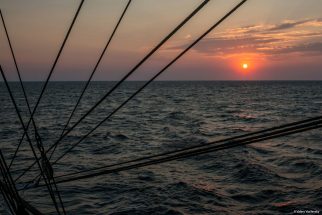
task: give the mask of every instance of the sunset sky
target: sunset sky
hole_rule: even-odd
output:
[[[160,77],[159,80],[322,80],[322,0],[250,0],[220,26],[206,37]],[[0,0],[0,8],[4,16],[21,71],[23,80],[32,81],[39,81],[44,80],[48,73],[80,1],[72,0],[57,0],[53,1],[33,0]],[[200,4],[201,0],[133,0],[114,38],[97,71],[94,80],[118,80],[132,68],[150,50],[190,13]],[[128,0],[87,0],[84,4],[56,69],[51,80],[86,80],[94,66],[125,5]],[[131,80],[146,80],[158,71],[179,53],[183,49],[212,25],[240,1],[237,0],[212,0],[181,30],[133,75]],[[9,80],[17,80],[16,74],[2,23],[0,23],[0,62]],[[243,64],[247,64],[248,68],[243,70]]]

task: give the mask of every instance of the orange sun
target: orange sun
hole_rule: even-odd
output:
[[[242,65],[243,70],[244,69],[248,69],[248,65],[249,64],[245,63],[243,64]]]

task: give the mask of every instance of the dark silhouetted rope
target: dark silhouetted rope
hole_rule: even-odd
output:
[[[11,201],[9,197],[8,198],[8,194],[5,189],[6,189],[5,185],[2,184],[2,181],[0,181],[0,190],[4,199],[11,214],[14,214],[14,209],[13,209]]]
[[[172,31],[152,50],[138,63],[135,67],[114,86],[103,98],[82,117],[55,142],[46,152],[47,153],[52,149],[58,145],[61,140],[77,126],[80,122],[96,108],[99,104],[100,103],[108,96],[124,81],[152,55],[155,52],[169,39],[187,22],[199,11],[209,2],[209,0],[205,0],[207,1],[204,1],[187,17]],[[35,165],[34,161],[28,168],[24,169],[23,173],[18,176],[15,180],[16,181],[18,180],[28,171]]]
[[[74,144],[58,158],[52,163],[55,164],[67,154],[80,143],[85,139],[93,132],[118,111],[131,100],[145,88],[159,76],[173,64],[179,59],[188,51],[202,39],[218,26],[227,18],[233,13],[242,5],[248,0],[243,0],[218,21],[212,26],[204,33],[200,36],[191,44],[184,50],[175,58],[148,81],[134,93],[125,101],[120,105],[98,124],[89,132],[82,137],[79,141]]]
[[[114,168],[114,169],[104,169],[106,167],[101,167],[99,171],[92,173],[94,171],[88,170],[85,175],[83,170],[82,175],[77,176],[79,173],[73,173],[74,177],[67,177],[63,175],[56,177],[56,184],[63,183],[80,180],[83,179],[90,178],[102,175],[121,172],[122,171],[129,170],[152,165],[163,163],[171,161],[185,158],[198,155],[232,148],[258,142],[285,136],[302,132],[314,129],[322,128],[322,120],[318,120],[316,121],[310,122],[280,129],[251,137],[227,142],[217,145],[213,146],[214,142],[194,148],[193,150],[183,151],[177,154],[165,157],[138,163],[126,166]],[[158,157],[159,155],[154,156]]]
[[[289,128],[295,126],[301,125],[307,123],[316,123],[322,120],[322,116],[320,117],[315,117],[291,123],[286,124],[279,126],[273,127],[266,129],[237,136],[229,138],[227,138],[219,140],[204,144],[205,145],[196,145],[173,151],[161,153],[156,155],[153,155],[127,161],[105,166],[92,169],[90,171],[96,171],[104,168],[111,167],[119,166],[135,162],[147,160],[168,155],[172,155],[177,153],[186,151],[198,148],[221,143],[231,141],[237,141],[241,139],[242,138],[246,138],[251,139],[253,135],[261,134],[286,128]],[[83,170],[76,173],[65,174],[64,176],[69,176],[89,171],[87,170]],[[61,176],[56,176],[56,178],[63,177]]]
[[[102,59],[105,54],[107,49],[113,38],[124,16],[132,0],[129,0],[124,9],[111,35],[110,35],[108,40],[102,52],[101,53],[99,58],[94,68],[81,93],[74,108],[71,113],[62,131],[61,136],[63,135],[71,120],[79,104],[93,77]],[[55,145],[55,146],[50,156],[49,157],[49,161],[56,149],[57,145]]]
[[[0,151],[0,172],[2,176],[1,185],[1,189],[4,193],[4,198],[8,200],[8,204],[11,211],[17,211],[19,207],[22,207],[17,189],[16,188],[11,177],[11,175],[8,168],[6,164],[6,162],[1,150]]]
[[[26,134],[27,140],[29,144],[35,159],[36,159],[39,169],[44,180],[47,188],[52,199],[54,205],[59,215],[60,213],[60,211],[57,204],[51,185],[53,183],[48,183],[51,181],[48,181],[37,156],[28,133],[26,129],[25,125],[22,119],[19,109],[13,96],[12,92],[8,83],[5,75],[1,66],[0,64],[0,71],[2,76],[8,92],[11,100],[14,106],[16,112],[18,116],[20,122],[22,126],[23,130]]]
[[[24,132],[22,137],[18,145],[18,150],[26,134],[26,132],[28,132],[29,127],[35,113],[43,95],[50,79],[58,61],[60,57],[64,47],[72,29],[80,11],[84,2],[84,0],[81,0],[80,4],[74,16],[71,24],[64,39],[62,44],[56,57],[49,73],[46,80],[44,85],[42,88],[40,95],[32,112],[29,120],[27,124],[26,129]]]
[[[67,130],[67,132],[63,135],[56,141],[54,145],[58,144],[65,136],[69,133],[84,119],[101,103],[116,89],[132,74],[151,56],[169,39],[187,22],[198,12],[209,2],[209,0],[205,0],[207,1],[204,1],[187,17],[169,34],[153,49],[135,66],[131,69],[131,71],[126,74],[121,80],[117,82],[117,84],[112,87],[92,108],[77,121],[71,128]]]
[[[6,202],[11,213],[11,214],[24,215],[29,215],[28,211],[35,215],[42,215],[42,213],[36,209],[27,202],[21,198],[19,194],[15,185],[8,166],[1,150],[0,148],[0,172],[2,176],[3,180],[0,180],[0,190]]]
[[[28,210],[29,211],[34,215],[45,215],[42,213],[37,209],[30,204],[28,203],[30,202],[28,202],[23,199],[22,200],[25,206]]]
[[[9,35],[5,22],[3,15],[1,10],[0,9],[0,14],[3,25],[10,49],[13,59],[17,74],[18,74],[19,82],[22,89],[24,98],[27,105],[28,111],[31,117],[32,122],[34,126],[35,131],[37,132],[37,128],[33,116],[32,118],[32,113],[28,99],[23,82],[22,81],[20,70],[17,63],[15,55],[13,49],[11,41]],[[13,164],[14,160],[15,159],[19,149],[22,142],[22,140],[21,140],[18,145],[16,149],[9,165],[9,170],[11,166]]]
[[[1,183],[0,189],[2,190],[4,198],[8,200],[7,203],[9,203],[9,207],[11,212],[14,211],[13,215],[14,214],[24,215],[28,215],[26,208],[16,188],[14,183],[8,166],[1,150],[0,151],[0,170],[3,177],[3,182],[5,183]]]
[[[23,92],[24,98],[26,102],[28,109],[35,131],[35,135],[37,136],[38,141],[38,148],[42,153],[42,159],[43,159],[47,160],[46,156],[44,154],[44,150],[43,145],[41,141],[41,139],[37,130],[37,126],[36,125],[33,116],[32,118],[32,114],[30,106],[25,89],[24,85],[23,84],[20,72],[15,55],[13,49],[12,45],[7,28],[5,22],[1,9],[0,11],[1,19],[3,24],[8,42],[10,49],[14,62],[15,67],[18,75],[20,84]],[[12,165],[15,158],[19,149],[20,145],[23,142],[20,142],[17,147],[14,154],[12,159],[9,165],[9,170],[11,166]],[[50,161],[48,161],[44,170],[47,170],[52,168],[49,162]],[[62,207],[63,211],[65,211],[64,207],[62,203],[61,197],[59,192],[57,192],[57,194],[59,197]],[[53,177],[49,177],[47,178],[51,178]]]

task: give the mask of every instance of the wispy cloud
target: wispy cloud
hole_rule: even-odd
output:
[[[299,21],[284,21],[284,22],[273,27],[267,30],[272,31],[276,31],[290,29],[304,24],[308,23],[313,20],[303,20]]]
[[[278,55],[291,54],[295,53],[305,55],[322,55],[322,32],[321,28],[322,24],[322,18],[320,19],[310,19],[294,21],[292,20],[287,20],[281,23],[274,25],[251,25],[227,30],[213,35],[201,41],[194,49],[196,51],[202,54],[213,56],[226,57],[240,53],[257,53],[266,55],[268,57],[273,56],[274,58]],[[187,46],[185,44],[175,45],[169,48],[170,50],[181,49]]]

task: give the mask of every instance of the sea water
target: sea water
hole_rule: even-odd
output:
[[[244,214],[292,214],[301,211],[322,211],[322,130],[318,129],[302,133],[226,150],[201,155],[185,159],[138,169],[86,179],[58,185],[66,210],[68,214]],[[194,81],[186,82],[170,81],[153,83],[134,98],[54,166],[55,175],[60,175],[116,163],[127,160],[201,144],[311,117],[322,115],[322,81]],[[75,105],[85,82],[50,82],[34,117],[45,148],[51,146],[60,136],[69,116]],[[126,82],[100,105],[59,144],[52,161],[58,157],[116,108],[141,86],[145,82]],[[1,149],[9,163],[23,133],[22,129],[4,84],[0,83],[0,139]],[[100,99],[116,82],[92,82],[70,123],[70,127]],[[45,214],[56,214],[49,195],[45,188],[35,188],[20,193],[22,197]],[[34,161],[28,142],[24,141],[12,168],[12,174],[14,178]],[[28,123],[28,110],[19,83],[9,82],[25,123]],[[35,104],[43,82],[26,82],[25,85],[32,110]],[[36,167],[18,181],[17,187],[22,187],[24,183],[37,175],[38,171]],[[2,206],[0,214],[7,214]]]

